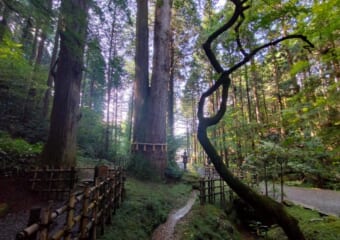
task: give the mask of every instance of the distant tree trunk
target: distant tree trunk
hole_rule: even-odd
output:
[[[283,111],[284,107],[283,103],[282,96],[280,89],[279,83],[281,76],[281,72],[280,72],[277,60],[275,56],[275,50],[273,50],[274,52],[273,56],[274,66],[274,77],[276,93],[278,106],[278,115],[279,117],[278,124],[276,125],[280,126],[280,134],[283,135],[284,135],[285,131],[283,123]]]
[[[176,149],[171,146],[172,145],[175,138],[174,135],[174,109],[175,105],[174,86],[174,64],[175,66],[174,59],[174,51],[175,51],[174,47],[173,30],[171,32],[170,53],[170,74],[169,78],[168,95],[167,117],[167,122],[168,128],[167,126],[168,140],[168,145],[170,145],[168,149],[168,160],[171,161],[175,161]]]
[[[169,137],[173,138],[174,136],[174,101],[175,103],[174,94],[174,69],[175,65],[174,60],[174,50],[175,52],[174,46],[173,31],[171,31],[170,54],[170,74],[169,78],[168,97],[168,131]]]
[[[245,6],[245,1],[235,0],[231,0],[235,7],[234,12],[227,22],[211,34],[203,45],[205,52],[216,72],[220,74],[214,85],[204,92],[201,96],[198,106],[198,117],[199,123],[197,132],[199,141],[214,165],[217,171],[235,193],[248,204],[253,207],[260,216],[271,223],[278,223],[282,228],[290,240],[305,240],[304,236],[298,225],[298,221],[284,210],[282,205],[271,199],[260,195],[233,175],[224,163],[209,139],[207,131],[208,127],[218,124],[226,112],[229,87],[231,83],[231,77],[234,72],[244,65],[261,50],[277,44],[287,39],[295,38],[300,39],[313,46],[303,35],[289,35],[284,37],[260,46],[247,53],[244,49],[238,35],[238,28],[244,19],[244,11],[248,9],[249,5]],[[218,38],[223,33],[234,28],[234,24],[239,26],[235,28],[238,48],[242,52],[243,58],[239,62],[227,69],[223,68],[217,59],[214,53],[211,49],[212,42]],[[208,98],[222,87],[222,96],[218,111],[215,115],[206,117],[204,113],[205,103]]]
[[[8,16],[9,18],[10,11],[7,6],[8,5],[4,4],[4,8],[2,14],[2,20],[0,22],[0,43],[2,42],[7,31],[8,32],[9,30],[8,24],[7,22]]]
[[[110,115],[111,103],[112,90],[113,82],[113,68],[112,61],[116,56],[116,44],[115,40],[116,18],[116,9],[115,9],[111,26],[110,40],[109,55],[109,61],[107,73],[107,96],[106,117],[106,124],[104,150],[108,158],[108,154],[110,150],[110,137],[112,134]]]
[[[42,114],[44,119],[46,119],[49,117],[49,113],[51,94],[53,86],[53,82],[55,74],[55,69],[57,58],[58,51],[59,47],[59,27],[61,19],[58,20],[57,28],[55,33],[53,49],[50,64],[48,77],[47,82],[47,89],[45,90],[43,102]]]
[[[80,118],[79,110],[80,94],[83,66],[83,58],[86,35],[87,23],[87,18],[88,0],[63,0],[61,4],[61,14],[64,16],[62,25],[64,29],[60,29],[60,49],[58,67],[56,74],[55,85],[55,94],[52,108],[50,129],[48,139],[43,149],[42,156],[42,164],[46,165],[70,167],[76,165],[76,138],[78,122]]]
[[[251,63],[251,76],[254,80],[253,89],[252,87],[254,99],[255,105],[255,113],[257,125],[262,123],[262,118],[260,110],[260,105],[259,96],[258,92],[259,84],[261,80],[258,76],[257,72],[256,71],[255,61],[252,58]]]

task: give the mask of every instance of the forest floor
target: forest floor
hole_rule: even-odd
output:
[[[47,205],[46,201],[39,199],[36,195],[29,191],[29,187],[25,183],[25,179],[15,178],[4,179],[0,177],[0,205],[8,204],[7,214],[0,216],[0,240],[8,240],[15,239],[16,233],[24,228],[27,224],[30,209],[33,207],[41,207]],[[285,194],[285,199],[290,201],[296,204],[305,206],[327,214],[338,216],[340,215],[340,191],[335,191],[312,188],[306,188],[285,186],[284,190]],[[183,209],[174,210],[168,219],[170,219],[168,225],[164,225],[168,232],[173,232],[173,229],[177,221],[185,215],[192,207],[192,199],[196,198],[191,196]],[[279,193],[275,195],[279,198]],[[277,184],[276,189],[280,188]],[[172,239],[170,238],[160,238],[163,239]]]
[[[28,222],[29,214],[30,209],[36,207],[42,207],[47,205],[47,203],[41,199],[35,194],[31,192],[26,180],[19,177],[14,178],[0,178],[0,204],[2,204],[4,213],[4,217],[0,215],[0,240],[10,240],[15,239],[16,233],[25,228]]]

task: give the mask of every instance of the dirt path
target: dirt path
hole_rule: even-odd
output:
[[[154,232],[152,236],[152,240],[175,240],[173,239],[174,231],[175,227],[178,221],[188,213],[192,207],[196,199],[197,193],[198,195],[197,191],[193,191],[190,196],[190,197],[185,206],[181,208],[170,213],[168,217],[166,222],[158,227]]]

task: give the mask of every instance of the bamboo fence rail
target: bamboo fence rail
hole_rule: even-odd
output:
[[[69,197],[67,203],[55,210],[52,209],[51,202],[48,207],[41,209],[31,209],[30,217],[28,227],[17,233],[16,240],[58,240],[63,239],[67,240],[76,239],[82,240],[89,239],[95,240],[97,236],[104,233],[105,225],[112,223],[112,216],[123,201],[124,187],[124,175],[122,169],[117,169],[113,171],[108,171],[107,177],[96,177],[93,185],[85,183],[82,190],[77,192],[73,191]]]

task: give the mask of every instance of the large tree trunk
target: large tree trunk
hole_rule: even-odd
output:
[[[149,73],[148,75],[149,68],[149,64],[148,33],[148,0],[138,0],[137,3],[136,35],[136,45],[135,68],[134,110],[134,119],[133,136],[133,140],[134,144],[141,143],[145,142],[146,133],[148,125],[147,126],[147,121],[145,121],[147,114],[147,101],[149,89]]]
[[[147,21],[148,17],[147,0],[136,1],[138,6],[137,19],[136,50],[136,77],[135,88],[134,117],[135,117],[133,139],[133,151],[149,161],[152,167],[162,176],[167,165],[166,131],[167,121],[166,123],[167,103],[168,86],[170,75],[170,30],[171,10],[172,0],[157,1],[156,6],[154,34],[153,72],[151,78],[151,85],[149,88],[148,69],[148,26]]]
[[[88,0],[63,0],[61,6],[61,12],[64,17],[63,27],[60,32],[60,49],[58,67],[56,74],[55,85],[55,93],[52,110],[49,136],[42,153],[42,163],[46,165],[67,167],[76,165],[76,137],[78,122],[80,118],[79,109],[80,93],[83,65],[83,57],[87,25],[87,16]]]
[[[153,163],[160,172],[163,173],[167,164],[167,159],[166,148],[161,146],[167,142],[166,135],[167,126],[166,115],[167,113],[168,87],[170,75],[170,37],[171,31],[170,27],[171,13],[171,0],[165,0],[161,1],[159,0],[156,4],[156,8],[154,32],[154,44],[153,67],[151,79],[150,106],[149,111],[150,127],[148,133],[149,142],[156,145],[155,152],[150,156]]]

